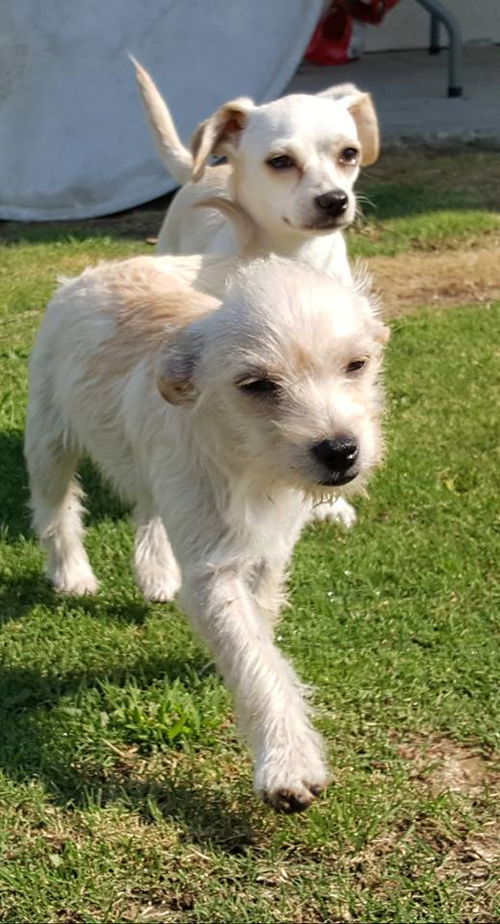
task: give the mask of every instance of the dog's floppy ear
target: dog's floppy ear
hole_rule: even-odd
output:
[[[358,136],[361,144],[361,165],[372,165],[379,157],[380,146],[379,125],[372,98],[369,93],[362,93],[358,92],[347,107],[353,118],[356,124]]]
[[[194,403],[198,395],[198,391],[195,380],[196,368],[201,354],[203,343],[203,334],[193,325],[189,325],[177,333],[167,346],[161,356],[157,379],[157,386],[160,393],[165,400],[174,405],[189,405]]]
[[[372,318],[370,321],[370,331],[375,341],[385,345],[389,340],[391,336],[391,330],[382,321],[377,318]]]
[[[249,113],[254,106],[252,99],[242,97],[226,103],[217,110],[211,117],[200,124],[195,131],[191,141],[191,149],[193,156],[192,180],[196,183],[203,175],[208,157],[213,154],[230,154],[231,150],[238,146],[240,136],[247,122]]]
[[[331,87],[317,95],[341,102],[345,105],[355,121],[358,135],[361,145],[361,164],[364,166],[372,164],[378,159],[380,148],[379,125],[371,94],[360,91],[355,85],[347,83]]]

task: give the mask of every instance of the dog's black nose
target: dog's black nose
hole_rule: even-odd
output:
[[[348,196],[344,191],[337,189],[328,192],[318,196],[314,200],[316,205],[322,210],[328,214],[335,217],[342,215],[347,210],[348,204]]]
[[[337,473],[342,474],[352,467],[358,458],[359,450],[356,440],[351,436],[344,435],[333,439],[326,439],[313,445],[312,452],[316,459],[332,473]]]

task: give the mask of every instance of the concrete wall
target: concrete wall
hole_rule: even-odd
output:
[[[396,50],[428,47],[430,15],[414,0],[400,0],[399,4],[389,12],[380,26],[367,26],[366,37],[366,51]],[[500,0],[445,0],[445,6],[459,21],[465,41],[486,41],[500,43]],[[444,44],[446,33],[441,29]]]

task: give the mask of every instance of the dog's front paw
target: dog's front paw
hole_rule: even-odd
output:
[[[163,532],[160,540],[155,547],[153,543],[144,542],[137,547],[134,556],[134,565],[136,580],[146,599],[152,602],[169,602],[173,600],[181,587],[181,573],[177,563],[168,545],[165,534]],[[153,533],[152,527],[149,533]],[[154,539],[154,535],[150,538]]]
[[[161,565],[149,563],[147,568],[143,566],[140,570],[136,567],[136,577],[139,585],[146,599],[152,602],[169,602],[173,600],[180,589],[181,583],[181,575],[176,561],[173,559],[165,565]]]
[[[255,789],[265,803],[273,807],[279,813],[293,813],[307,809],[328,784],[328,771],[323,759],[321,746],[313,740],[293,751],[289,748],[272,748],[263,754],[256,764],[255,775]]]
[[[339,497],[332,501],[322,502],[314,507],[311,516],[311,520],[337,522],[346,528],[351,528],[357,523],[357,516],[355,508],[343,498]]]
[[[77,567],[59,567],[47,572],[47,576],[56,591],[63,594],[77,596],[95,594],[99,588],[99,584],[90,567],[90,566],[82,564]]]
[[[151,602],[170,602],[174,599],[180,588],[181,583],[180,574],[165,575],[159,580],[141,581],[141,589],[146,599]]]
[[[303,811],[310,807],[315,798],[325,788],[326,784],[322,785],[312,784],[296,780],[290,782],[289,786],[281,786],[278,788],[265,790],[261,793],[261,797],[266,804],[270,806],[278,813],[290,814]]]

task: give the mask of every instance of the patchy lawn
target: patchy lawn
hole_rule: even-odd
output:
[[[326,525],[307,530],[296,552],[290,583],[292,605],[278,629],[279,640],[303,676],[314,684],[317,720],[329,746],[334,783],[310,812],[292,819],[273,815],[252,796],[250,762],[236,735],[230,703],[205,650],[198,644],[175,606],[146,604],[134,586],[130,569],[131,533],[123,512],[86,465],[82,477],[90,494],[88,549],[103,588],[94,599],[58,599],[42,579],[43,557],[29,530],[22,448],[27,359],[43,306],[53,289],[55,275],[75,273],[89,262],[147,251],[146,237],[156,232],[162,211],[148,208],[115,218],[71,225],[3,226],[0,271],[0,771],[0,920],[40,922],[148,921],[223,922],[493,922],[499,919],[500,826],[498,822],[499,736],[498,432],[498,330],[500,310],[495,242],[500,231],[494,191],[498,189],[498,153],[472,150],[459,154],[397,152],[366,173],[362,189],[378,207],[351,236],[351,251],[367,259],[394,317],[421,306],[420,311],[392,320],[393,337],[388,350],[388,458],[372,485],[371,498],[359,503],[360,523],[349,535]]]
[[[444,154],[424,145],[392,152],[364,173],[360,181],[362,214],[351,236],[351,253],[367,264],[385,304],[387,316],[400,315],[422,305],[449,306],[459,303],[481,303],[500,299],[500,223],[499,206],[500,160],[498,151],[452,147]]]

